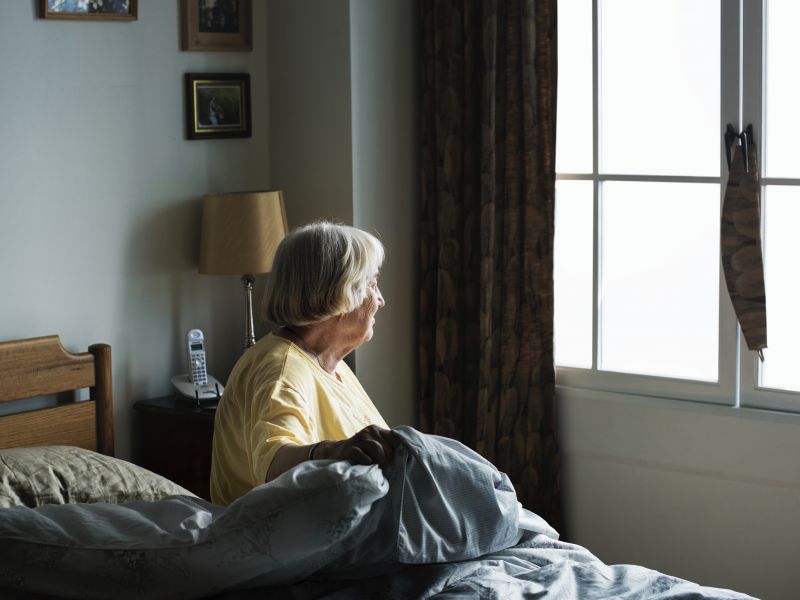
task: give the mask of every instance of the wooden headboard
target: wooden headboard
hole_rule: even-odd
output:
[[[60,395],[57,405],[0,416],[0,448],[24,446],[64,445],[77,446],[110,455],[114,454],[111,348],[108,344],[92,344],[86,353],[72,354],[63,347],[57,335],[0,342],[0,403],[43,396]],[[91,399],[79,402],[73,395],[63,401],[64,393],[89,387]]]

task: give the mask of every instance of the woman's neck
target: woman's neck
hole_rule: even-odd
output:
[[[334,374],[340,361],[355,348],[338,340],[335,334],[335,317],[321,322],[303,326],[285,326],[277,331],[288,335],[282,335],[297,345],[313,358],[314,358],[321,368],[330,374]]]

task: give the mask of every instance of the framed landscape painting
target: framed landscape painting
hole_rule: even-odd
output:
[[[182,49],[192,51],[252,51],[252,0],[181,0]]]
[[[185,73],[186,122],[187,138],[192,140],[246,137],[251,137],[250,88],[250,74]]]
[[[53,19],[109,20],[130,21],[137,19],[137,8],[138,0],[40,0],[41,14],[42,18]]]

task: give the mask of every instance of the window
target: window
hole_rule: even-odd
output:
[[[800,54],[800,38],[792,28],[800,19],[800,5],[794,0],[768,0],[737,3],[708,0],[667,0],[659,3],[636,0],[561,0],[559,4],[559,82],[557,151],[555,270],[555,357],[559,384],[709,402],[800,411],[800,369],[793,365],[800,353],[800,314],[795,308],[800,293],[794,260],[800,252],[800,168],[792,147],[794,111],[800,100],[800,83],[794,73],[794,57]],[[761,162],[763,238],[769,345],[763,365],[745,346],[722,278],[720,260],[720,211],[727,168],[722,138],[727,122],[740,131],[752,123]]]

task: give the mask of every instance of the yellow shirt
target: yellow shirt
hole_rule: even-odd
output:
[[[347,439],[370,424],[388,427],[351,370],[344,362],[340,362],[334,376],[323,370],[316,361],[296,345],[281,337],[269,334],[246,352],[233,369],[216,412],[213,442],[211,477],[211,499],[215,504],[226,505],[266,481],[266,474],[278,449],[285,444],[307,445],[324,439],[335,440]]]

